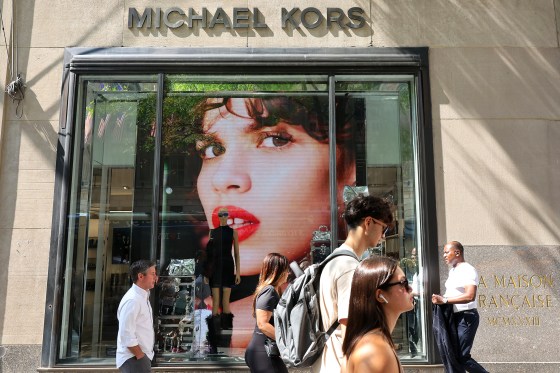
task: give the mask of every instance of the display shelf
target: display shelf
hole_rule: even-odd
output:
[[[180,326],[180,324],[159,324],[159,327],[163,328],[167,328],[174,327],[179,328]],[[192,322],[183,324],[185,328],[194,326],[194,321]]]
[[[180,319],[185,318],[186,315],[184,314],[180,315],[161,315],[157,317],[162,320],[175,319]]]
[[[158,296],[157,333],[156,345],[154,349],[157,353],[157,358],[165,360],[174,359],[184,360],[193,356],[193,343],[195,339],[194,333],[195,327],[194,305],[195,293],[195,281],[196,277],[193,275],[171,275],[167,274],[161,276],[158,284],[159,288]]]

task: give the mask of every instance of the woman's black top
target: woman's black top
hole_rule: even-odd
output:
[[[260,293],[257,298],[256,305],[256,309],[268,311],[273,312],[279,302],[280,298],[279,294],[276,291],[272,285],[269,285],[262,289]],[[256,324],[255,326],[254,333],[263,334],[260,330]],[[268,323],[274,326],[274,318],[272,314]]]
[[[264,345],[267,336],[261,332],[257,325],[255,327],[253,336],[246,350],[245,355],[246,362],[252,373],[267,373],[271,372],[282,373],[287,373],[288,371],[281,358],[277,357],[272,358],[267,355]],[[273,312],[277,305],[280,299],[279,295],[276,291],[273,286],[267,286],[261,290],[257,297],[256,304],[256,309]],[[269,322],[274,326],[274,319],[272,314]]]

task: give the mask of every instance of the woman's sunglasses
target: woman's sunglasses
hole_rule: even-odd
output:
[[[402,286],[407,292],[412,290],[413,289],[409,286],[409,282],[407,279],[403,279],[403,280],[397,282],[382,284],[384,285],[379,286],[379,288],[386,289],[393,286],[398,285]]]
[[[227,217],[229,216],[228,212],[218,212],[218,217]]]

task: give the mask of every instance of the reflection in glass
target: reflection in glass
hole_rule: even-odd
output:
[[[419,254],[421,250],[417,223],[418,201],[416,195],[417,165],[414,158],[417,151],[413,135],[416,131],[415,104],[413,97],[416,90],[413,76],[373,76],[367,77],[339,76],[337,80],[336,95],[363,100],[364,108],[355,113],[356,116],[365,116],[364,120],[355,122],[364,126],[354,126],[353,131],[356,154],[356,185],[360,188],[367,188],[369,194],[381,197],[395,204],[396,226],[386,234],[386,239],[377,247],[369,249],[367,255],[387,255],[399,260],[408,280],[416,290],[417,301],[415,309],[402,316],[393,334],[393,338],[399,350],[399,354],[403,359],[425,356],[425,324],[421,305],[424,301],[421,286]],[[339,214],[343,212],[343,207],[339,206]],[[341,241],[345,237],[340,235]]]
[[[67,222],[68,232],[59,360],[82,363],[90,359],[113,365],[117,332],[116,307],[130,285],[127,273],[129,262],[156,254],[160,281],[153,293],[156,336],[156,364],[205,364],[209,361],[243,364],[244,350],[253,333],[252,300],[262,261],[267,253],[277,252],[305,267],[326,257],[331,251],[331,208],[336,208],[340,219],[344,204],[344,190],[358,191],[367,188],[369,194],[385,197],[395,203],[397,223],[380,247],[370,248],[369,255],[384,254],[398,258],[410,282],[419,285],[416,313],[402,317],[394,334],[402,358],[412,358],[414,346],[417,356],[425,357],[425,323],[421,285],[421,253],[418,212],[415,82],[412,76],[338,76],[333,103],[329,103],[328,76],[168,75],[164,83],[160,158],[156,160],[157,104],[155,77],[80,78],[78,89],[78,107],[73,150],[71,192]],[[228,208],[227,224],[237,231],[240,252],[239,271],[241,284],[220,290],[230,291],[230,311],[234,316],[230,326],[226,320],[208,322],[215,298],[204,278],[209,276],[207,249],[210,229],[219,226],[219,210]],[[329,104],[335,107],[337,206],[330,206]],[[337,228],[339,241],[345,240],[346,230],[341,218]],[[152,229],[153,223],[157,224],[157,247],[152,247]],[[215,350],[211,349],[208,336],[214,332]],[[154,176],[159,182],[159,190],[153,191]],[[220,313],[229,311],[222,301]],[[154,208],[160,209],[158,216],[151,215]],[[154,206],[154,194],[160,202]],[[157,167],[161,174],[152,174]]]
[[[128,77],[123,80],[82,78],[78,84],[79,102],[73,149],[74,157],[72,161],[73,175],[67,224],[68,229],[66,265],[63,288],[64,296],[59,357],[67,361],[91,359],[114,359],[118,326],[116,311],[121,297],[129,289],[128,266],[131,261],[148,254],[134,238],[133,227],[149,220],[147,214],[151,207],[150,193],[145,194],[151,187],[151,167],[153,163],[146,154],[153,156],[154,141],[150,134],[154,120],[155,107],[146,107],[146,98],[154,96],[155,88],[154,79]]]

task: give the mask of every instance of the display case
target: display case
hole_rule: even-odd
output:
[[[164,274],[160,276],[157,286],[155,315],[156,339],[154,348],[157,362],[171,363],[194,359],[205,354],[207,349],[205,332],[200,327],[200,314],[204,313],[207,309],[196,309],[201,303],[194,300],[198,298],[196,292],[196,277],[194,273],[194,263],[189,260],[182,260],[170,264]],[[198,312],[199,320],[195,319]]]
[[[314,264],[322,262],[331,252],[331,233],[326,225],[321,225],[317,230],[312,233],[312,238],[310,243],[310,247],[311,261]]]
[[[192,347],[194,323],[194,306],[195,278],[193,274],[188,276],[161,276],[159,284],[159,301],[157,313],[156,338],[156,342],[154,350],[159,353],[159,357],[169,357],[168,354],[187,353],[192,352]]]

